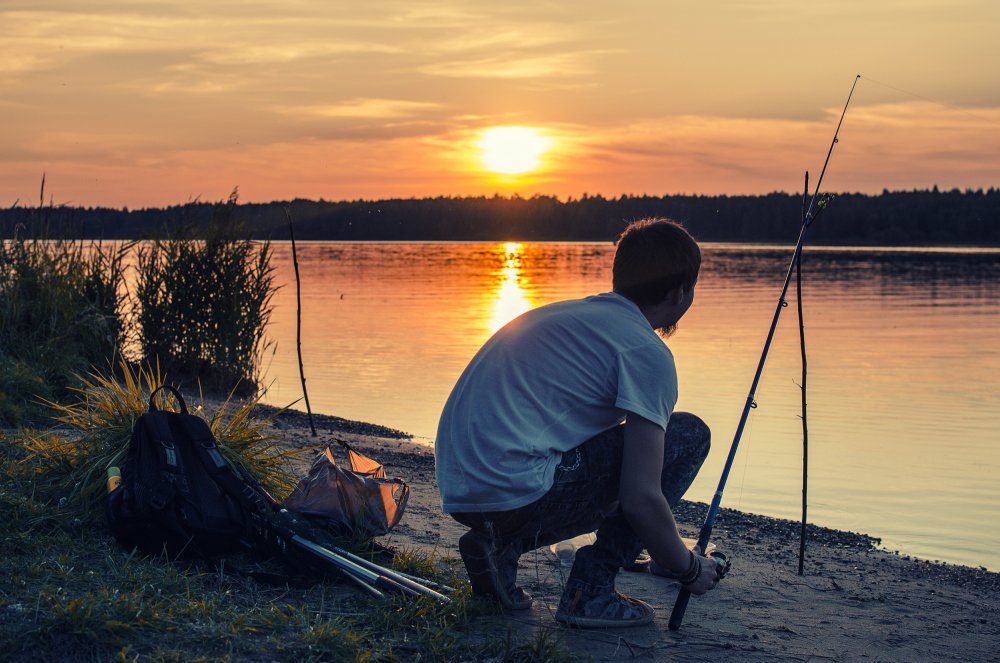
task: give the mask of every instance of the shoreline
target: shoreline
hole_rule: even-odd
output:
[[[414,457],[430,459],[433,472],[433,448],[414,441],[415,436],[406,432],[377,424],[346,419],[333,415],[312,413],[318,434],[324,425],[327,433],[345,433],[356,437],[351,444],[383,456],[377,459],[388,467],[400,465],[394,459],[402,460],[403,467],[421,464]],[[982,566],[974,566],[938,560],[927,559],[881,546],[881,537],[866,533],[839,529],[807,523],[807,555],[809,542],[815,541],[828,545],[839,545],[847,548],[888,554],[903,560],[943,567],[973,571],[995,577],[992,586],[1000,591],[1000,571],[992,571]],[[716,522],[716,527],[743,528],[752,531],[764,531],[768,535],[795,541],[796,560],[801,521],[722,507]],[[682,524],[703,523],[709,504],[683,499],[673,513]],[[279,423],[308,429],[308,414],[302,410],[285,409],[278,417]],[[283,409],[278,407],[259,403],[255,408],[255,413],[266,417]],[[365,441],[366,437],[378,438],[374,445]],[[316,444],[322,444],[321,438],[317,437]]]
[[[918,559],[879,548],[879,539],[870,535],[809,525],[804,574],[798,575],[799,522],[722,508],[711,539],[733,564],[731,572],[716,589],[691,601],[682,629],[675,632],[666,628],[679,585],[646,572],[621,572],[616,579],[617,590],[649,602],[657,612],[653,624],[644,627],[590,630],[566,629],[553,619],[568,571],[548,548],[528,552],[519,560],[518,583],[534,596],[534,607],[522,613],[483,618],[482,629],[534,639],[544,632],[581,657],[603,662],[623,659],[715,661],[832,660],[837,661],[992,660],[1000,649],[1000,574],[973,567]],[[318,437],[311,437],[306,413],[286,410],[271,421],[270,430],[282,444],[295,448],[318,446],[333,438],[342,439],[385,465],[387,476],[404,478],[412,491],[403,518],[383,543],[395,547],[429,554],[464,578],[456,541],[466,529],[440,511],[432,451],[401,431],[314,413]],[[683,535],[695,537],[708,505],[684,501],[674,511]],[[274,413],[278,408],[260,406],[260,414]]]

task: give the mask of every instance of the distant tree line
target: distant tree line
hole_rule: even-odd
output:
[[[346,201],[304,200],[238,205],[233,216],[251,238],[280,240],[288,238],[286,208],[294,220],[297,240],[426,240],[431,241],[572,240],[611,241],[632,220],[650,216],[669,217],[683,222],[698,240],[706,241],[790,243],[796,239],[804,205],[800,195],[773,193],[759,196],[701,196],[691,195],[603,197],[599,195],[561,201],[553,196],[513,197],[449,197]],[[846,194],[833,195],[810,230],[810,242],[849,245],[1000,245],[1000,189],[939,191],[936,187],[931,190],[883,191],[880,195]],[[57,207],[46,210],[46,229],[32,228],[39,214],[30,208],[15,207],[0,211],[0,231],[9,239],[19,223],[28,234],[44,233],[52,237],[131,239],[163,237],[181,225],[197,236],[210,225],[215,204],[197,202],[179,206],[135,210],[102,208]]]

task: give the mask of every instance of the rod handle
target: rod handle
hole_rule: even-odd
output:
[[[400,585],[408,587],[418,593],[430,596],[442,602],[450,602],[450,598],[434,590],[428,585],[428,581],[381,566],[338,547],[333,547],[332,552],[373,572],[384,576]]]
[[[394,583],[413,592],[414,595],[418,594],[428,596],[445,603],[451,602],[450,598],[417,581],[400,574],[392,569],[384,569],[383,575]]]
[[[413,589],[403,585],[384,575],[379,575],[373,583],[376,588],[385,591],[411,597],[420,595]]]
[[[705,555],[714,525],[715,515],[718,511],[721,493],[717,493],[705,522],[700,531],[696,546],[700,555]],[[683,587],[680,588],[668,625],[669,630],[676,631],[680,628],[692,593]]]
[[[685,614],[687,606],[691,596],[691,592],[687,589],[681,588],[678,594],[668,625],[669,630],[674,631],[679,630]]]

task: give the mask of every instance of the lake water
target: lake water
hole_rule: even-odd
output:
[[[809,366],[809,522],[879,536],[887,548],[926,558],[1000,569],[1000,288],[997,283],[1000,250],[807,248],[804,257],[804,300]],[[527,308],[610,289],[611,243],[316,243],[298,244],[302,289],[303,356],[313,411],[400,428],[431,445],[440,410],[463,367],[493,331]],[[713,429],[713,451],[686,498],[707,503],[714,492],[752,379],[792,248],[708,244],[694,305],[669,343],[678,362],[681,408],[699,414]],[[798,520],[801,496],[800,356],[793,282],[752,411],[726,490],[722,506]],[[266,363],[267,402],[285,405],[301,397],[295,346],[295,287],[290,244],[276,243],[273,263],[279,284],[270,332],[278,347]]]

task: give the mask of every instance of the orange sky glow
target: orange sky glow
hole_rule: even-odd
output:
[[[237,185],[244,201],[486,195],[675,194],[751,194],[799,190],[805,169],[818,174],[855,74],[862,74],[823,188],[833,191],[1000,186],[1000,44],[1000,4],[989,0],[881,0],[722,2],[694,6],[633,0],[577,3],[384,0],[365,2],[194,2],[13,0],[0,9],[0,205],[35,203],[42,175],[55,204],[144,207],[223,199]],[[490,167],[481,147],[488,130],[498,127],[531,128],[544,143],[533,169]]]

